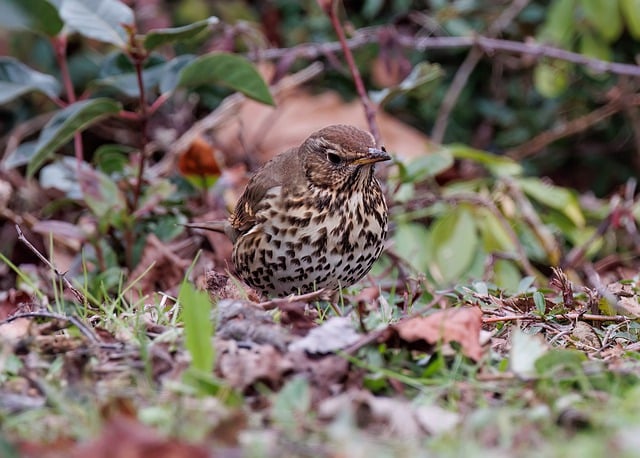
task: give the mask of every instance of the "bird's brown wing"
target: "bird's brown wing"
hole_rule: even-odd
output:
[[[234,210],[229,219],[231,226],[240,233],[244,233],[250,230],[256,222],[256,215],[262,204],[265,196],[270,189],[280,186],[285,190],[298,185],[299,181],[304,177],[299,159],[297,155],[297,147],[280,155],[268,162],[250,179],[244,192],[238,201]]]

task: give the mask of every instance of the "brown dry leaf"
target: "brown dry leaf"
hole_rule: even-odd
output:
[[[91,442],[76,447],[68,456],[75,458],[83,458],[87,457],[98,458],[125,457],[130,458],[207,458],[211,456],[207,448],[187,443],[174,439],[161,437],[151,428],[123,415],[119,415],[110,419],[103,429],[100,436]]]
[[[217,339],[215,344],[218,357],[216,363],[216,369],[220,376],[234,388],[244,391],[258,382],[263,383],[273,389],[280,387],[282,383],[284,375],[290,372],[293,368],[291,362],[287,359],[272,345],[250,345],[249,348],[240,346],[235,340],[223,340]]]
[[[636,295],[632,297],[620,297],[616,306],[617,312],[627,317],[634,318],[640,317],[640,304]]]
[[[178,168],[182,174],[186,176],[191,175],[199,176],[203,175],[216,176],[220,175],[220,168],[216,160],[214,148],[200,136],[197,136],[188,149],[181,154],[178,163]]]
[[[360,373],[353,369],[345,358],[335,355],[328,355],[321,357],[311,356],[302,351],[288,353],[287,357],[291,362],[293,369],[296,374],[303,374],[313,389],[312,394],[312,400],[314,403],[323,399],[334,396],[338,393],[342,392],[349,385],[361,386],[361,382]],[[351,377],[358,379],[352,384],[348,383]]]
[[[387,435],[409,439],[421,437],[424,431],[434,434],[443,433],[452,429],[459,421],[459,415],[433,406],[416,406],[404,399],[376,396],[366,390],[354,390],[326,399],[318,405],[318,414],[320,418],[326,420],[335,418],[347,409],[354,412],[359,425],[375,434]]]
[[[578,346],[584,347],[585,346],[592,349],[600,349],[602,346],[600,339],[596,332],[594,331],[593,327],[586,323],[582,321],[577,321],[573,330],[571,334],[572,341]]]
[[[446,309],[425,317],[413,317],[393,325],[399,336],[403,340],[411,343],[423,341],[433,346],[439,342],[447,343],[457,342],[461,345],[463,354],[476,361],[481,358],[483,351],[480,342],[480,333],[482,326],[482,313],[478,307],[463,307],[452,309]]]
[[[351,124],[364,129],[368,129],[364,111],[360,101],[344,102],[336,92],[328,91],[314,96],[301,89],[296,89],[277,99],[277,107],[271,107],[252,101],[245,101],[237,116],[233,118],[215,133],[217,142],[227,151],[242,151],[248,148],[264,155],[259,158],[264,161],[292,147],[298,146],[310,133],[332,124]],[[378,111],[377,116],[382,142],[388,150],[404,159],[416,157],[424,154],[428,149],[428,139],[425,135],[383,111]]]

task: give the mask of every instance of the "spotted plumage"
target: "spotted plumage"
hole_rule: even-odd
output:
[[[269,296],[309,292],[319,288],[335,290],[352,285],[366,275],[382,251],[387,232],[387,206],[379,184],[374,175],[374,163],[391,159],[384,150],[376,149],[373,136],[362,130],[348,125],[333,125],[316,132],[306,139],[300,147],[288,150],[267,163],[252,177],[231,216],[225,231],[234,243],[232,260],[237,272],[250,286]]]

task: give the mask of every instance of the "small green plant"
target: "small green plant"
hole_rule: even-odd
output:
[[[264,81],[249,61],[238,55],[222,52],[214,52],[199,56],[178,52],[181,44],[197,42],[214,31],[218,20],[212,17],[181,27],[140,31],[136,29],[136,19],[132,10],[120,0],[66,0],[62,2],[9,0],[0,5],[0,26],[32,34],[31,39],[50,48],[57,67],[49,73],[43,73],[12,57],[0,57],[0,104],[31,102],[37,107],[34,114],[48,120],[42,127],[36,139],[24,141],[9,153],[4,162],[6,168],[26,167],[26,177],[33,177],[38,173],[41,186],[63,192],[65,199],[60,206],[84,218],[82,228],[72,234],[83,246],[83,262],[93,277],[99,277],[100,289],[92,288],[92,293],[99,295],[101,287],[111,292],[119,280],[118,275],[110,275],[111,269],[125,266],[131,269],[137,267],[148,233],[154,233],[163,241],[170,240],[182,230],[176,223],[186,219],[180,208],[181,192],[169,178],[155,177],[151,182],[146,175],[159,145],[150,128],[160,111],[188,93],[202,90],[216,96],[208,99],[220,101],[227,91],[237,91],[262,103],[273,104],[273,100]],[[80,79],[71,72],[71,65],[79,59],[90,57],[93,64]],[[85,131],[99,132],[102,139],[98,142],[88,140]],[[105,126],[114,122],[121,127],[105,130]],[[71,41],[76,49],[73,56],[68,55]],[[118,140],[126,133],[126,142]]]

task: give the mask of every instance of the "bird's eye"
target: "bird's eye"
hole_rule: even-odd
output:
[[[341,163],[342,161],[342,160],[339,155],[338,155],[334,153],[327,153],[327,158],[331,163],[336,165]]]

